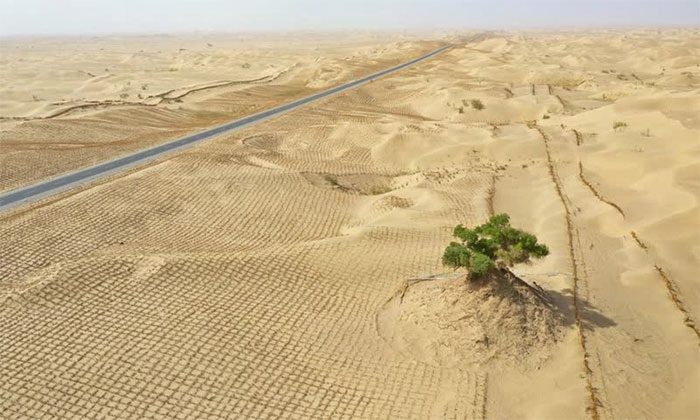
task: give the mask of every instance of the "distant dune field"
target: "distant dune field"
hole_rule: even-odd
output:
[[[431,49],[435,42],[419,42],[416,38],[396,35],[312,35],[292,34],[286,35],[235,35],[97,37],[89,38],[23,38],[5,40],[0,47],[0,144],[6,152],[0,158],[0,191],[9,189],[98,162],[286,102],[413,58],[414,53]]]
[[[0,216],[0,378],[0,418],[534,418],[697,418],[700,414],[700,130],[700,33],[694,29],[632,31],[491,33],[466,43],[464,35],[446,38],[454,47],[433,59],[351,91],[192,148],[127,174]],[[0,74],[14,73],[12,87],[0,76],[0,148],[0,189],[11,188],[259,109],[422,54],[439,43],[417,39],[348,37],[337,42],[290,38],[255,41],[158,38],[141,47],[116,41],[75,40],[61,48],[105,58],[98,66],[80,55],[50,67],[49,41],[36,51],[23,44],[0,62]],[[542,287],[558,314],[556,322],[464,285],[464,273],[447,271],[439,259],[456,223],[475,225],[502,211],[510,214],[514,225],[535,233],[552,250],[548,258],[514,269],[527,282]],[[101,102],[52,117],[69,106]]]

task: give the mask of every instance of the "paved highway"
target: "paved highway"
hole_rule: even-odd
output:
[[[144,164],[162,156],[225,133],[251,125],[290,111],[307,104],[321,99],[365,84],[373,80],[398,71],[407,67],[428,59],[451,47],[445,46],[412,60],[347,83],[277,107],[236,120],[150,148],[79,170],[63,174],[35,184],[8,191],[0,194],[0,212],[44,198],[136,166]]]

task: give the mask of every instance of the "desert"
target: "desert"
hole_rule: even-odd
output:
[[[377,80],[69,191],[0,214],[0,418],[399,418],[502,419],[699,418],[700,412],[700,32],[697,28],[484,31],[419,34],[373,33],[95,37],[11,39],[0,44],[0,192],[12,190],[312,94],[449,45],[441,54]],[[512,225],[532,233],[549,247],[549,255],[511,269],[526,284],[512,289],[478,287],[441,260],[456,225],[476,226],[499,214],[509,214]]]

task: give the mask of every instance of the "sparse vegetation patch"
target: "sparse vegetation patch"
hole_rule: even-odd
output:
[[[470,102],[472,107],[477,110],[483,110],[485,107],[481,100],[477,99],[472,99]]]
[[[626,122],[620,121],[615,121],[613,124],[613,129],[616,131],[621,130],[627,127],[628,126]]]
[[[534,235],[512,227],[508,214],[498,214],[490,218],[488,222],[470,229],[460,225],[456,226],[453,232],[453,236],[461,241],[452,241],[445,250],[442,259],[443,264],[456,269],[465,268],[469,270],[469,280],[476,280],[493,271],[498,267],[503,268],[513,266],[514,264],[528,261],[530,257],[540,258],[550,254],[547,246],[539,243]]]

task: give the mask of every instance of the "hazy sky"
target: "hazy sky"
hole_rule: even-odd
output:
[[[646,26],[687,25],[700,26],[700,0],[418,0],[199,0],[0,0],[0,35],[39,34],[151,33],[158,32],[281,30],[303,29],[307,30],[424,28],[428,29],[475,28],[504,28],[595,26]]]

